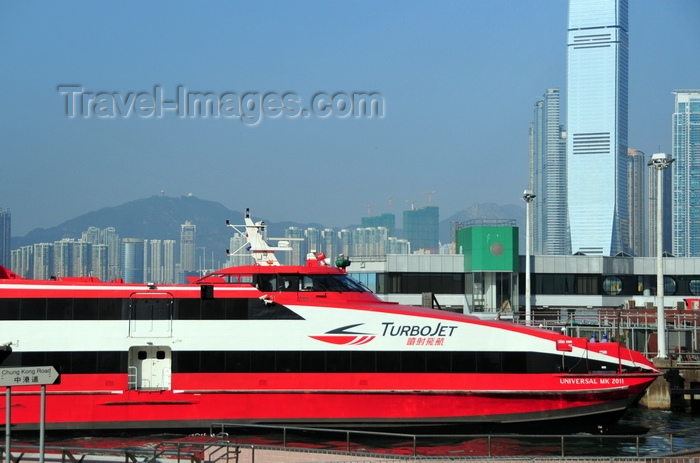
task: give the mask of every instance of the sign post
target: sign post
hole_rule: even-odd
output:
[[[45,427],[45,414],[46,384],[60,384],[60,367],[56,366],[38,366],[36,367],[22,367],[0,368],[0,386],[6,386],[6,430],[5,434],[6,442],[5,450],[6,454],[6,463],[11,463],[11,437],[10,433],[11,421],[11,388],[17,386],[32,386],[41,385],[40,424],[40,463],[44,463]]]

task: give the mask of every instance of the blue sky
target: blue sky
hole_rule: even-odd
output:
[[[178,196],[190,193],[240,211],[250,206],[255,216],[273,220],[316,221],[332,227],[358,223],[370,203],[374,214],[388,212],[390,195],[394,212],[427,205],[430,196],[444,218],[475,203],[517,204],[527,183],[528,129],[535,101],[550,87],[560,87],[565,96],[567,4],[564,0],[309,2],[266,1],[210,2],[35,2],[3,1],[0,5],[0,84],[3,91],[0,115],[0,207],[12,210],[13,235],[20,236],[37,227],[50,227],[89,211],[159,194]],[[647,153],[670,151],[674,88],[700,88],[700,0],[630,0],[629,145]],[[157,117],[103,117],[65,114],[67,97],[58,86],[75,86],[90,94],[107,93],[126,100],[130,94],[154,94],[157,85],[166,99],[174,101],[179,88],[219,96],[227,94],[293,94],[307,108],[316,94],[377,93],[383,97],[384,117],[262,117],[255,126],[230,117],[178,117],[174,110]]]

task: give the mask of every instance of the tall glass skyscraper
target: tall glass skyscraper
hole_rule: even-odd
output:
[[[630,251],[632,255],[640,257],[645,256],[647,251],[646,244],[645,232],[646,205],[645,196],[648,192],[645,188],[645,179],[649,169],[646,163],[645,154],[639,150],[633,149],[628,149],[628,172],[627,176],[628,190],[628,212],[629,216],[628,227],[628,234],[630,241]]]
[[[628,36],[628,0],[570,0],[567,53],[567,142],[566,140],[569,218],[572,253],[613,255],[629,250],[628,223],[627,178]]]
[[[673,144],[672,148],[675,161],[671,166],[673,170],[673,254],[677,257],[700,257],[700,190],[700,90],[677,90],[675,100],[675,111],[673,115],[672,130]]]
[[[560,255],[571,254],[569,239],[567,211],[567,195],[565,133],[560,121],[560,92],[558,88],[551,88],[546,90],[542,99],[536,102],[534,109],[534,117],[530,131],[530,188],[536,196],[533,205],[533,254]]]
[[[439,208],[436,206],[426,206],[426,207],[404,211],[403,216],[403,224],[405,239],[410,242],[411,248],[411,252],[422,251],[437,254],[439,245]]]

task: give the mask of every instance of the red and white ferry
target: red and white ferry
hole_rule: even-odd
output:
[[[439,424],[458,425],[520,423],[596,425],[615,423],[661,373],[641,354],[616,343],[594,343],[547,330],[449,312],[384,302],[345,273],[345,262],[334,268],[320,255],[304,266],[281,266],[273,253],[286,245],[269,246],[263,238],[264,222],[254,222],[246,211],[244,232],[252,255],[252,265],[226,268],[184,285],[105,283],[89,278],[66,278],[49,281],[27,280],[0,266],[0,345],[5,345],[3,367],[57,365],[61,370],[61,384],[46,386],[46,429],[77,429],[206,427],[215,422],[274,423],[333,426],[393,426]],[[39,427],[40,385],[11,389],[11,429],[30,429]],[[6,424],[5,400],[0,400],[0,423]]]

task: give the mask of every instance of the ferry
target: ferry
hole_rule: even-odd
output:
[[[290,249],[289,242],[267,243],[264,221],[254,222],[247,209],[243,225],[226,224],[246,237],[251,265],[228,267],[183,284],[103,282],[91,277],[57,277],[49,281],[25,279],[0,266],[0,368],[54,365],[61,375],[59,384],[0,388],[8,400],[0,400],[0,423],[20,431],[40,428],[40,396],[45,398],[45,429],[71,430],[199,428],[222,422],[334,427],[344,426],[361,427],[527,425],[532,429],[613,425],[638,401],[661,372],[643,355],[618,343],[594,343],[537,327],[496,320],[483,320],[466,314],[385,302],[347,274],[348,258],[332,262],[320,253],[312,253],[304,266],[281,265],[274,252]]]

